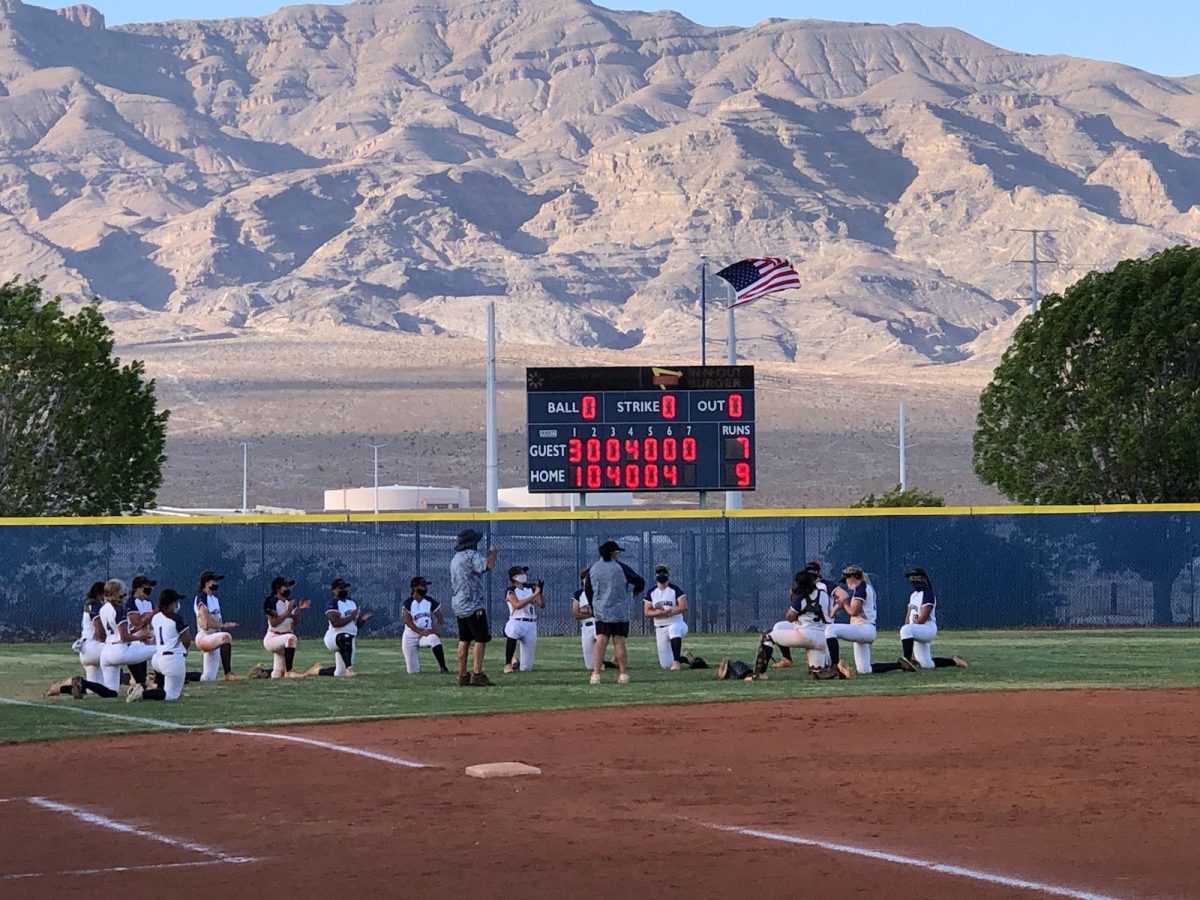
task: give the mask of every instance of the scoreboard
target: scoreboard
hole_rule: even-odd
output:
[[[750,491],[756,487],[754,366],[527,368],[528,490],[543,493],[636,492],[729,490]]]

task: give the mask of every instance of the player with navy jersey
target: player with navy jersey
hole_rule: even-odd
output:
[[[419,649],[423,647],[431,649],[436,660],[441,674],[452,674],[447,666],[440,636],[444,623],[440,602],[428,596],[429,580],[419,575],[410,579],[410,596],[403,603],[404,630],[402,636],[402,650],[408,675],[420,673]]]
[[[271,595],[264,600],[263,609],[267,627],[262,646],[274,657],[270,678],[303,678],[303,674],[294,671],[294,660],[298,639],[294,629],[303,610],[312,606],[308,599],[292,599],[291,588],[297,583],[282,576],[276,576],[271,583]]]
[[[504,672],[511,675],[515,670],[528,671],[533,669],[537,640],[537,611],[545,607],[542,582],[537,582],[531,586],[528,582],[528,566],[517,565],[508,569],[510,585],[506,593],[506,602],[508,610],[508,619],[504,628],[506,643]],[[520,655],[518,664],[513,663],[518,646]]]
[[[232,672],[231,662],[232,652],[232,637],[228,629],[236,627],[237,623],[223,621],[219,597],[216,593],[224,576],[207,570],[200,576],[198,592],[194,599],[194,609],[197,621],[196,647],[203,652],[201,681],[215,681],[217,677],[218,659],[224,671],[224,681],[240,681],[243,677]]]
[[[325,611],[328,625],[324,640],[326,648],[334,653],[335,663],[334,667],[312,667],[306,674],[352,678],[357,674],[354,669],[355,647],[359,626],[372,616],[350,596],[351,584],[340,577],[332,581],[330,587],[331,596]]]
[[[937,598],[930,578],[923,568],[916,567],[904,573],[912,589],[906,610],[905,622],[900,631],[903,653],[903,660],[918,668],[968,667],[967,661],[958,655],[950,658],[932,656],[931,644],[937,634],[936,604]]]
[[[844,568],[842,573],[843,581],[834,588],[833,607],[843,609],[850,617],[849,624],[834,623],[826,626],[826,636],[848,641],[853,644],[855,666],[852,670],[844,661],[838,660],[835,664],[838,673],[844,678],[851,678],[858,674],[877,674],[900,670],[912,670],[904,662],[890,663],[871,663],[871,647],[876,638],[877,597],[874,589],[860,566],[852,565]]]
[[[661,668],[677,672],[690,662],[685,659],[682,648],[682,641],[689,631],[684,615],[688,607],[688,599],[683,589],[671,581],[668,566],[659,564],[655,569],[655,585],[645,592],[643,599],[643,615],[654,623],[657,651]]]

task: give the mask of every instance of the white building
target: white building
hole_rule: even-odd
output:
[[[374,512],[377,507],[380,512],[465,509],[470,507],[470,490],[452,487],[381,485],[377,493],[374,487],[347,488],[324,491],[324,508],[326,512]]]
[[[584,506],[578,493],[532,493],[525,487],[504,488],[498,491],[498,501],[500,509],[532,509],[549,508],[562,509],[579,508]],[[586,498],[586,507],[630,507],[634,505],[633,494],[629,492],[589,493]]]

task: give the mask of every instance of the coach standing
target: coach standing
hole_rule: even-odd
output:
[[[626,639],[629,633],[631,587],[634,594],[645,591],[645,579],[617,559],[625,550],[613,540],[607,540],[598,547],[600,559],[589,568],[584,588],[596,620],[596,646],[593,656],[593,669],[590,679],[590,684],[599,684],[605,652],[610,638],[614,641],[616,662],[619,669],[618,684],[628,684]]]
[[[479,552],[478,546],[484,535],[473,529],[465,529],[459,533],[450,565],[451,605],[457,619],[459,638],[457,653],[459,686],[495,686],[482,670],[486,645],[490,640],[490,630],[486,612],[486,603],[483,585],[483,574],[494,567],[497,557],[497,548],[489,546],[486,555]],[[467,653],[474,643],[471,675],[467,670]]]

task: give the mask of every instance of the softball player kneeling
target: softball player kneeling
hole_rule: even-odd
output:
[[[877,636],[876,627],[876,594],[872,585],[866,580],[864,571],[858,566],[847,566],[842,571],[843,582],[835,587],[833,601],[835,607],[844,609],[850,617],[850,624],[831,624],[826,627],[826,637],[852,642],[856,669],[858,674],[868,674],[872,672],[871,647]],[[854,672],[840,659],[834,662],[842,676],[853,677]]]
[[[116,579],[106,582],[104,592],[105,602],[100,611],[99,617],[105,633],[105,643],[100,656],[101,681],[110,691],[116,691],[120,683],[121,667],[148,661],[154,655],[154,645],[141,642],[130,633],[124,610],[124,601],[127,596],[124,583]]]
[[[643,611],[645,616],[653,621],[655,628],[657,652],[661,668],[676,671],[683,667],[682,641],[689,630],[683,614],[688,608],[687,597],[683,590],[670,581],[669,568],[662,564],[655,568],[656,585],[646,592],[643,599]]]
[[[924,569],[918,567],[904,573],[912,588],[906,611],[905,622],[900,631],[904,660],[917,667],[924,668],[959,667],[965,669],[968,665],[963,657],[940,658],[931,656],[931,644],[937,634],[936,607],[937,599],[930,579]]]
[[[186,678],[186,661],[187,651],[191,644],[189,629],[178,612],[179,601],[183,599],[181,594],[171,588],[164,588],[160,593],[157,603],[157,611],[149,623],[154,635],[156,651],[151,661],[152,668],[162,677],[162,688],[138,690],[137,686],[132,686],[127,701],[146,700],[175,701],[180,698]]]
[[[817,675],[825,669],[828,655],[827,628],[833,621],[831,597],[821,586],[816,573],[807,568],[795,574],[793,587],[790,592],[790,605],[786,615],[786,621],[777,622],[768,635],[771,645],[783,648],[801,648],[805,649],[810,674]]]
[[[508,571],[510,586],[506,594],[509,616],[504,628],[506,647],[504,672],[511,674],[518,668],[522,671],[529,671],[533,669],[537,640],[537,610],[544,607],[543,584],[539,581],[532,588],[528,586],[528,566],[512,566]],[[519,645],[519,665],[514,667],[513,658]]]
[[[199,591],[194,599],[194,610],[197,620],[196,647],[204,653],[200,681],[216,681],[219,662],[224,671],[224,681],[240,681],[243,677],[232,672],[231,664],[232,650],[232,636],[227,629],[236,627],[237,622],[223,622],[219,599],[216,593],[224,576],[205,570],[199,579]]]
[[[263,640],[263,646],[273,656],[272,678],[303,678],[302,674],[294,672],[293,667],[298,638],[295,633],[295,626],[302,610],[309,608],[309,600],[292,600],[291,589],[296,582],[277,575],[271,585],[272,594],[264,600],[263,609],[267,624],[267,630]]]
[[[329,623],[324,639],[325,647],[336,655],[334,667],[319,668],[319,664],[306,673],[340,677],[355,677],[356,673],[353,667],[358,626],[373,615],[366,612],[350,596],[350,583],[341,578],[336,578],[330,583],[331,597],[326,606],[326,617]]]
[[[429,581],[421,576],[414,576],[410,581],[410,597],[403,602],[404,629],[402,636],[402,647],[407,674],[420,674],[419,648],[431,648],[441,674],[451,674],[446,664],[440,633],[444,623],[439,601],[428,596]]]

